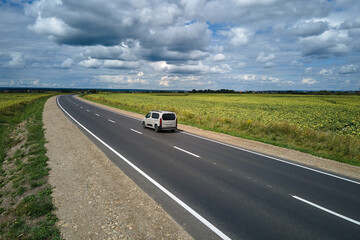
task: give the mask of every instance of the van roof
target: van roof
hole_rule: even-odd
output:
[[[152,110],[152,112],[165,113],[169,113],[176,114],[174,112],[166,111]]]

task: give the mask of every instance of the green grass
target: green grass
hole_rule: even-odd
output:
[[[349,96],[336,96],[273,94],[152,94],[131,94],[121,93],[119,94],[93,94],[82,96],[87,99],[111,106],[143,114],[151,110],[168,110],[176,112],[180,123],[194,126],[204,129],[228,134],[292,149],[350,164],[360,166],[360,96],[353,95]]]
[[[46,150],[44,146],[45,142],[42,118],[43,107],[47,99],[53,95],[47,94],[24,94],[19,98],[25,101],[18,101],[19,94],[13,94],[14,104],[8,104],[8,109],[1,109],[0,113],[0,130],[1,134],[0,153],[0,183],[2,187],[0,194],[0,239],[61,239],[60,233],[55,224],[57,219],[54,213],[55,208],[52,202],[51,191],[51,187],[48,182],[49,169],[46,163],[48,159],[45,154]],[[11,94],[0,95],[0,100],[6,98],[8,102],[11,102]],[[10,150],[18,148],[15,152]]]

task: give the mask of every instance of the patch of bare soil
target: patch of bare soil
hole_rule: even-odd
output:
[[[200,129],[195,127],[179,124],[178,127],[181,130],[218,141],[222,142],[260,153],[280,158],[289,160],[293,162],[297,162],[308,166],[313,167],[357,179],[360,179],[360,167],[350,165],[319,157],[314,156],[310,154],[304,153],[297,151],[255,141],[245,139],[224,134]],[[136,118],[141,119],[143,118],[143,115],[126,111],[96,103],[78,97],[76,98],[80,100],[116,112]]]
[[[56,98],[54,97],[46,102],[43,115],[44,126],[46,130],[45,136],[48,142],[46,146],[49,159],[48,163],[51,169],[49,178],[49,182],[53,187],[53,197],[54,203],[57,208],[56,214],[59,219],[58,225],[62,235],[66,239],[192,239],[158,204],[145,193],[102,153],[63,113],[56,104]]]

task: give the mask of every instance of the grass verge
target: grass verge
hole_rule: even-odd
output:
[[[49,169],[46,163],[48,159],[45,154],[46,150],[44,146],[45,142],[42,115],[44,104],[51,95],[48,95],[41,98],[37,98],[24,104],[19,104],[11,107],[11,111],[4,111],[8,114],[0,114],[0,131],[1,135],[0,154],[0,239],[61,239],[60,233],[55,224],[57,219],[54,213],[55,207],[52,202],[51,187],[48,181]]]

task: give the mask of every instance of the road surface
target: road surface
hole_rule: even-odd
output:
[[[183,131],[156,133],[150,129],[143,129],[139,120],[106,110],[78,100],[70,95],[58,96],[58,105],[108,156],[116,164],[153,198],[196,239],[360,239],[360,182],[297,164],[200,137]]]

